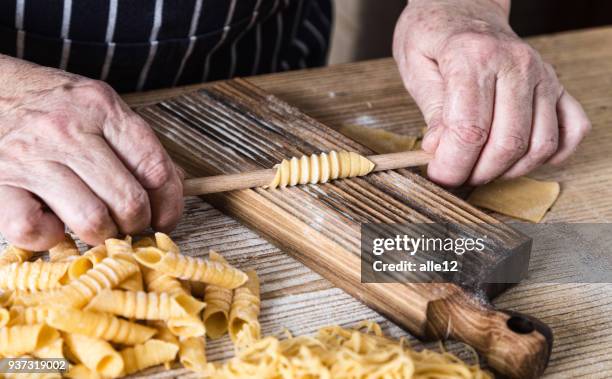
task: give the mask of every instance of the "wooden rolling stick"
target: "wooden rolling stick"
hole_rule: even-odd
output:
[[[193,196],[251,188],[267,186],[274,180],[277,170],[276,168],[272,168],[236,174],[212,176],[190,179],[186,180],[184,186],[184,196]],[[410,151],[378,155],[374,155],[365,157],[375,165],[372,172],[412,167],[424,165],[429,162],[431,155],[421,150]]]

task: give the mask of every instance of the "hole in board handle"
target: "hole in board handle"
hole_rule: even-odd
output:
[[[507,321],[507,325],[509,329],[518,334],[528,334],[534,331],[535,327],[533,323],[528,319],[520,316],[511,316]]]

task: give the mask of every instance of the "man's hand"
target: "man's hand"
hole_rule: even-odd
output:
[[[523,175],[545,163],[559,164],[572,154],[591,126],[580,104],[564,90],[551,66],[543,61],[537,52],[517,37],[508,24],[509,1],[497,0],[411,0],[399,20],[394,37],[394,55],[405,85],[424,114],[428,129],[422,147],[435,155],[428,168],[429,178],[443,185],[456,186],[466,182],[473,185],[484,184],[498,177],[511,178]]]
[[[150,225],[159,230],[171,230],[175,225],[183,211],[182,184],[181,175],[146,122],[128,108],[111,88],[104,83],[0,56],[0,123],[0,232],[12,243],[20,247],[35,250],[45,250],[63,239],[64,223],[85,242],[94,246],[119,233],[126,234],[138,232]]]

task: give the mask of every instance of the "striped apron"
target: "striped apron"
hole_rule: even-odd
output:
[[[325,65],[330,36],[332,12],[331,0],[0,0],[0,54],[13,56],[43,65],[106,81],[120,92],[139,91],[207,81]]]

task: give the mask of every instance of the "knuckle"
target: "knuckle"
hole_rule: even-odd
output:
[[[591,132],[592,128],[592,123],[590,122],[591,121],[587,119],[579,123],[579,130],[581,131],[581,135],[584,136]]]
[[[138,167],[137,172],[138,170],[143,181],[143,185],[148,189],[157,189],[161,187],[169,181],[172,175],[173,168],[163,152],[158,152],[150,154],[144,159],[142,164]]]
[[[13,242],[19,242],[30,243],[38,239],[40,234],[40,225],[43,215],[43,210],[39,207],[28,209],[21,217],[11,221],[11,226],[8,234],[13,237]]]
[[[482,127],[475,123],[460,123],[451,129],[454,135],[458,142],[464,145],[476,147],[480,148],[485,144],[488,138],[488,131],[486,128]]]
[[[515,159],[520,157],[527,151],[528,147],[528,143],[526,139],[520,136],[511,135],[502,139],[497,143],[494,146],[495,151],[497,151],[497,155],[502,159],[509,160]]]
[[[148,197],[147,193],[143,190],[138,190],[140,191],[135,191],[131,194],[127,195],[124,199],[118,211],[123,218],[129,220],[136,220],[142,218],[147,214],[148,210]]]
[[[109,229],[108,221],[110,216],[109,215],[106,206],[100,203],[90,208],[90,209],[84,214],[80,224],[80,228],[89,235],[100,236],[104,236],[108,233]]]
[[[549,139],[545,141],[537,144],[533,147],[531,155],[534,155],[535,161],[539,163],[545,160],[550,157],[556,152],[558,147],[558,143],[556,139]]]
[[[115,91],[107,83],[96,80],[86,80],[75,89],[79,99],[99,107],[107,109],[111,108],[115,101]]]

